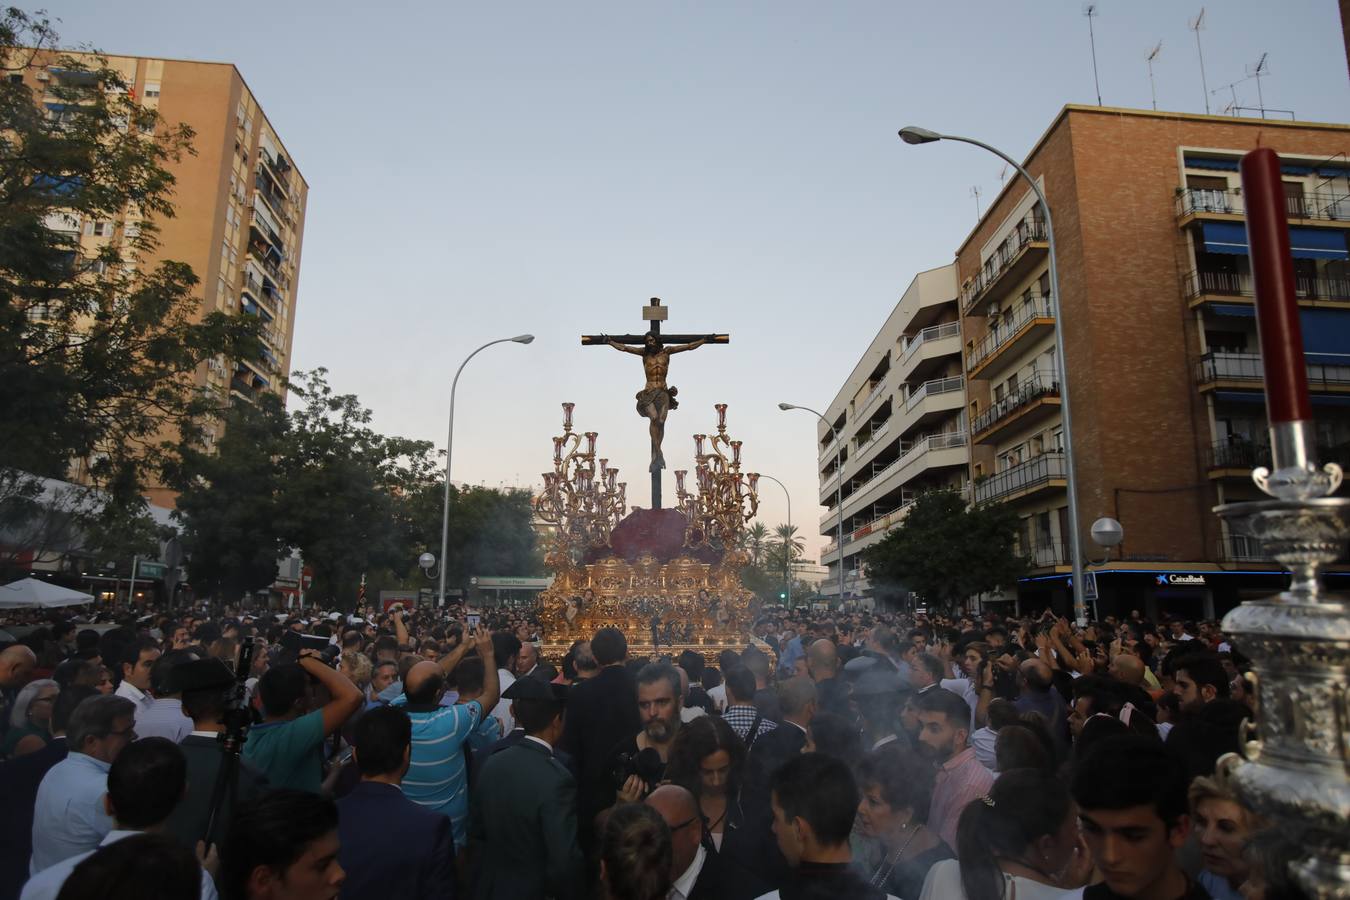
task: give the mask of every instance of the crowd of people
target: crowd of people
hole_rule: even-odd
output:
[[[1301,849],[1244,805],[1227,785],[1221,763],[1257,703],[1243,658],[1212,622],[1108,618],[1080,627],[1060,618],[764,610],[747,645],[708,661],[700,651],[635,659],[621,630],[603,628],[553,661],[541,657],[539,625],[531,614],[393,607],[350,614],[239,609],[133,610],[94,618],[27,612],[4,624],[19,640],[0,650],[0,898],[190,897],[259,898],[610,898],[614,900],[893,897],[903,900],[1064,898],[1166,900],[1303,897],[1286,873]]]

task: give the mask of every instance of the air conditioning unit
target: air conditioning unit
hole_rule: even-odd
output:
[[[45,70],[39,70],[35,75],[36,80],[43,82],[49,81],[51,77],[49,73]]]

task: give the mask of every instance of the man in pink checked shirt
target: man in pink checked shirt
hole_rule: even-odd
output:
[[[950,847],[956,848],[957,825],[961,813],[969,802],[987,793],[994,781],[994,775],[980,763],[968,742],[970,732],[971,712],[969,704],[955,693],[945,690],[930,690],[916,699],[920,729],[918,749],[939,766],[927,821],[928,827],[937,832]]]

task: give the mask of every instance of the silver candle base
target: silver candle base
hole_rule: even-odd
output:
[[[1214,509],[1233,529],[1260,539],[1268,553],[1294,573],[1290,589],[1274,597],[1243,603],[1224,618],[1223,628],[1236,648],[1251,659],[1257,679],[1258,716],[1255,726],[1245,722],[1242,761],[1227,761],[1226,774],[1246,803],[1308,851],[1293,867],[1292,875],[1315,898],[1350,898],[1350,705],[1347,701],[1347,678],[1350,674],[1350,597],[1326,592],[1316,580],[1319,569],[1339,558],[1350,538],[1350,498],[1318,497],[1228,504]]]

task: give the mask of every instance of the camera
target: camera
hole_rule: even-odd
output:
[[[298,657],[301,651],[306,649],[318,651],[326,664],[331,664],[341,653],[340,647],[331,643],[329,638],[317,635],[309,635],[287,630],[282,635],[279,643],[282,648]]]
[[[620,790],[631,776],[636,775],[648,786],[644,794],[654,789],[661,780],[664,774],[665,765],[661,759],[659,752],[652,748],[647,748],[634,753],[620,753],[616,758],[612,772],[613,783],[616,790]]]

